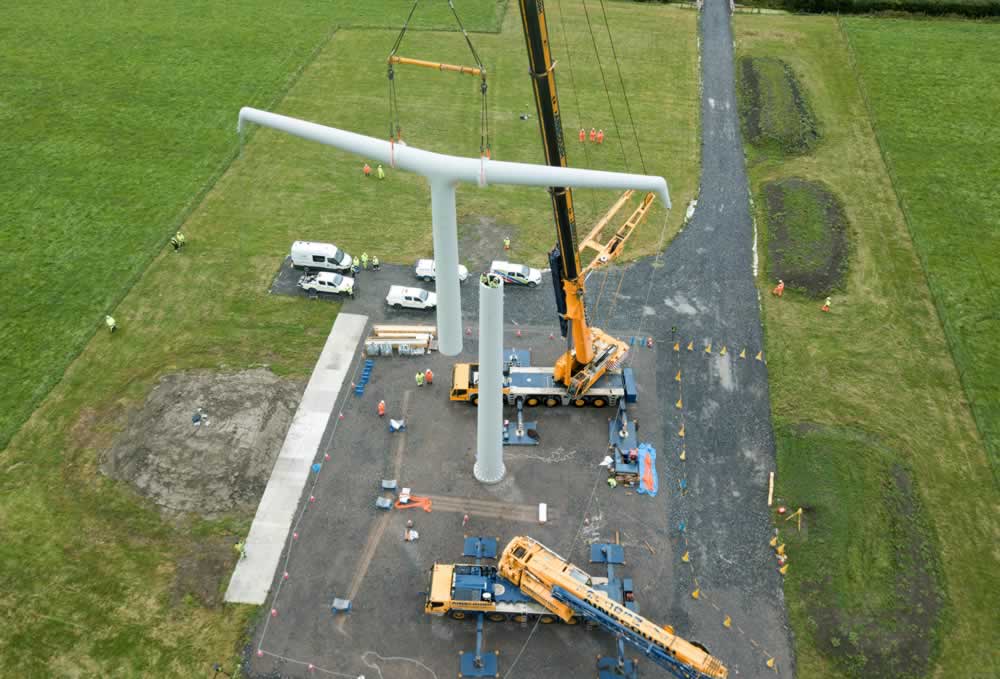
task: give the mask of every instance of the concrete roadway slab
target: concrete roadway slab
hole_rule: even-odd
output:
[[[238,563],[225,595],[225,602],[261,604],[265,601],[301,496],[339,393],[351,367],[367,322],[366,316],[341,312],[337,317],[290,426],[246,540],[246,558]]]

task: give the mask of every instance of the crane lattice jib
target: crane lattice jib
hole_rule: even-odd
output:
[[[653,643],[592,604],[570,593],[561,587],[555,585],[552,589],[553,598],[572,608],[579,617],[586,618],[613,634],[618,635],[626,642],[638,650],[644,655],[678,679],[713,679],[721,675],[717,673],[705,674],[679,661],[670,655],[668,651]]]

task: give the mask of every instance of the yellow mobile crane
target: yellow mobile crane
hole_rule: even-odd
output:
[[[728,669],[701,645],[681,638],[668,626],[660,626],[637,613],[630,579],[617,580],[609,567],[609,576],[603,583],[530,537],[520,536],[512,539],[504,549],[496,567],[482,565],[436,564],[432,570],[425,610],[427,614],[463,619],[474,614],[492,621],[537,619],[541,623],[562,622],[574,625],[582,620],[601,627],[641,652],[653,662],[679,679],[727,679]],[[603,676],[636,677],[638,673],[633,664],[627,672]],[[618,560],[608,559],[606,563],[623,563],[623,554],[619,553]],[[616,545],[598,545],[604,549],[622,549]],[[619,657],[623,658],[624,650],[619,646]]]
[[[624,362],[628,349],[627,343],[589,324],[585,304],[585,278],[594,269],[607,264],[621,254],[624,244],[648,213],[654,199],[653,193],[646,194],[631,215],[606,242],[600,242],[600,235],[612,218],[634,196],[632,191],[626,192],[579,244],[577,237],[572,191],[567,187],[551,187],[550,192],[558,241],[549,255],[549,259],[562,337],[567,338],[567,350],[556,362],[551,374],[551,382],[561,385],[565,391],[564,399],[543,391],[525,393],[525,405],[569,403],[576,405],[613,405],[617,401],[606,393],[610,383],[617,389],[621,380],[601,381],[599,392],[590,401],[584,396],[598,383],[608,370]],[[567,159],[555,78],[543,3],[536,0],[519,0],[521,14],[546,163],[552,166],[567,167]],[[458,364],[453,374],[452,400],[476,403],[478,392],[474,376],[478,367],[473,364]],[[594,250],[593,259],[585,268],[581,261],[581,252]],[[549,381],[537,373],[532,379],[533,384],[548,386]]]
[[[589,325],[585,305],[585,277],[593,268],[604,265],[619,255],[624,243],[645,216],[653,201],[653,194],[648,194],[634,213],[607,243],[597,243],[597,236],[614,214],[632,196],[629,191],[597,225],[579,247],[577,242],[572,190],[566,187],[551,187],[550,191],[557,233],[557,244],[549,254],[562,337],[568,337],[568,348],[554,365],[554,378],[566,386],[572,399],[586,393],[608,368],[624,359],[628,349],[627,343]],[[519,0],[521,14],[546,163],[552,166],[567,166],[566,151],[557,93],[554,66],[551,53],[543,3],[536,0]],[[589,266],[582,267],[580,255],[584,248],[596,249],[597,254]]]

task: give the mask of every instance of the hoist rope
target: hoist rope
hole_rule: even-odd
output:
[[[612,34],[606,11],[604,0],[600,0],[600,4],[608,35],[610,44],[614,59],[627,111],[643,172],[643,174],[647,174],[646,167],[641,149],[637,132],[637,128],[632,114],[629,100]]]
[[[481,82],[480,153],[489,158],[491,145],[490,138],[488,101],[487,94],[488,90],[486,70],[456,9],[452,0],[448,0],[448,5],[451,11],[481,74]],[[393,45],[389,55],[388,77],[389,85],[389,141],[393,143],[401,138],[400,113],[395,78],[395,69],[390,59],[396,55],[420,0],[414,0],[406,19]]]
[[[603,86],[608,100],[610,111],[619,143],[626,172],[630,170],[621,134],[607,81],[591,21],[589,11],[587,7],[586,0],[582,0],[582,4],[584,11],[595,54],[601,75]]]

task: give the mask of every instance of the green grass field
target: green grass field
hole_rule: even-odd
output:
[[[844,291],[833,295],[832,313],[821,314],[817,300],[791,292],[779,300],[766,293],[775,282],[765,276],[762,287],[773,414],[778,447],[777,495],[790,505],[807,507],[803,533],[781,524],[791,558],[786,590],[800,677],[938,676],[973,677],[995,676],[999,668],[992,652],[998,598],[996,586],[997,499],[993,475],[933,304],[914,244],[881,156],[844,37],[834,17],[740,16],[735,19],[738,54],[785,59],[800,78],[824,136],[810,155],[779,159],[746,148],[762,243],[768,238],[760,188],[765,182],[796,177],[824,182],[844,203],[852,244]],[[918,122],[927,120],[931,94],[896,104],[916,126],[908,134],[927,154],[946,153],[927,141],[936,135]],[[973,175],[959,154],[950,159],[946,176]],[[909,41],[924,66],[937,62],[927,56],[927,42]],[[974,76],[972,66],[951,73],[948,82]],[[927,75],[927,87],[945,92],[945,81]],[[972,107],[986,118],[991,108],[985,99]],[[905,30],[907,23],[885,21],[887,31]],[[943,39],[933,54],[948,55]],[[765,252],[762,272],[770,271]],[[971,185],[962,195],[980,190]],[[965,286],[979,285],[966,277]]]
[[[1000,132],[994,119],[1000,107],[1000,89],[996,84],[995,67],[1000,61],[1000,29],[994,24],[964,22],[868,21],[858,19],[843,22],[854,51],[880,143],[939,314],[976,420],[990,453],[995,478],[1000,464],[1000,301],[1000,196],[995,183],[1000,174]],[[939,57],[930,63],[923,56],[929,53]]]
[[[5,575],[0,602],[7,614],[0,638],[0,667],[18,676],[202,676],[214,662],[231,659],[254,608],[206,607],[177,589],[187,557],[217,547],[246,530],[248,519],[166,522],[150,507],[97,472],[98,459],[161,374],[191,368],[235,369],[264,364],[279,374],[308,375],[338,308],[265,293],[293,238],[312,237],[364,248],[377,233],[383,261],[406,261],[430,250],[428,199],[421,181],[392,172],[386,182],[361,181],[359,160],[264,130],[251,136],[241,158],[226,166],[236,148],[235,123],[239,105],[267,103],[294,81],[276,110],[382,136],[386,117],[384,58],[396,30],[357,28],[326,37],[335,23],[352,17],[303,3],[299,17],[313,32],[298,34],[290,10],[251,5],[252,17],[235,19],[231,10],[167,20],[160,9],[112,10],[70,20],[65,9],[0,10],[0,32],[40,69],[66,69],[48,85],[56,91],[61,80],[89,87],[87,117],[62,126],[62,155],[40,143],[59,116],[48,99],[34,100],[30,77],[17,80],[24,111],[17,113],[3,158],[17,161],[17,173],[2,169],[26,195],[4,188],[7,201],[26,221],[45,200],[54,202],[31,237],[4,243],[3,282],[33,282],[23,292],[4,338],[4,364],[20,371],[3,378],[23,391],[3,395],[10,428],[31,412],[34,396],[45,398],[0,455],[0,571]],[[698,171],[698,97],[695,13],[662,7],[612,4],[608,8],[649,170],[666,175],[678,205],[694,196]],[[518,113],[534,112],[517,14],[486,1],[481,3],[480,28],[504,15],[503,33],[472,37],[491,66],[496,158],[540,161],[537,121],[521,122]],[[478,152],[478,104],[474,80],[408,70],[399,79],[406,134],[414,145],[473,155]],[[610,115],[585,21],[568,1],[564,21],[548,3],[566,121],[611,129]],[[537,262],[553,239],[546,192],[462,187],[458,195],[463,216],[484,215],[514,226],[516,255]],[[123,37],[156,29],[160,40],[142,42],[149,52],[122,65],[177,61],[195,71],[172,81],[142,80],[142,68],[114,70]],[[416,31],[405,42],[407,56],[467,61],[459,35]],[[63,252],[44,271],[77,272],[71,303],[40,282],[39,252]],[[625,166],[613,137],[591,158],[571,146],[572,164],[615,168]],[[121,126],[97,136],[107,145],[101,163],[65,150],[91,148],[90,134],[105,117]],[[60,49],[84,51],[96,63],[76,61],[32,42],[34,27],[44,26]],[[228,67],[201,71],[191,61],[208,45],[229,56]],[[405,2],[369,3],[363,21],[393,24],[385,8],[405,13]],[[637,251],[650,251],[659,236],[663,211],[636,237]],[[603,210],[604,194],[578,196],[580,224]],[[179,256],[162,248],[180,219],[190,244]],[[121,327],[115,335],[90,334],[110,306]],[[153,128],[154,106],[176,107],[177,116]],[[50,170],[63,178],[66,194],[41,189]],[[81,77],[116,79],[116,99],[101,98],[110,87]],[[149,146],[124,147],[115,141],[136,136]],[[240,26],[267,33],[267,38],[232,33]],[[603,57],[610,58],[606,38],[597,33]],[[255,69],[242,60],[255,58],[271,65]],[[628,150],[629,167],[638,171],[635,149]],[[175,56],[174,39],[190,47]],[[577,86],[569,84],[570,54]],[[54,389],[32,391],[47,380]],[[37,358],[60,347],[51,360]],[[669,222],[676,230],[682,209]]]
[[[183,3],[105,2],[96,7],[53,2],[7,3],[0,10],[0,39],[6,50],[0,65],[0,119],[5,131],[0,143],[0,200],[5,207],[0,239],[0,288],[5,290],[0,345],[0,449],[60,377],[111,308],[115,306],[214,179],[225,169],[236,148],[233,117],[240,105],[269,106],[289,87],[302,67],[338,25],[390,25],[404,19],[411,3],[406,0],[366,3],[295,2],[276,11],[273,4],[256,0],[228,7],[201,0]],[[493,0],[463,3],[464,21],[470,29],[497,30],[504,5]],[[455,28],[445,3],[427,3],[414,17],[413,26]]]

